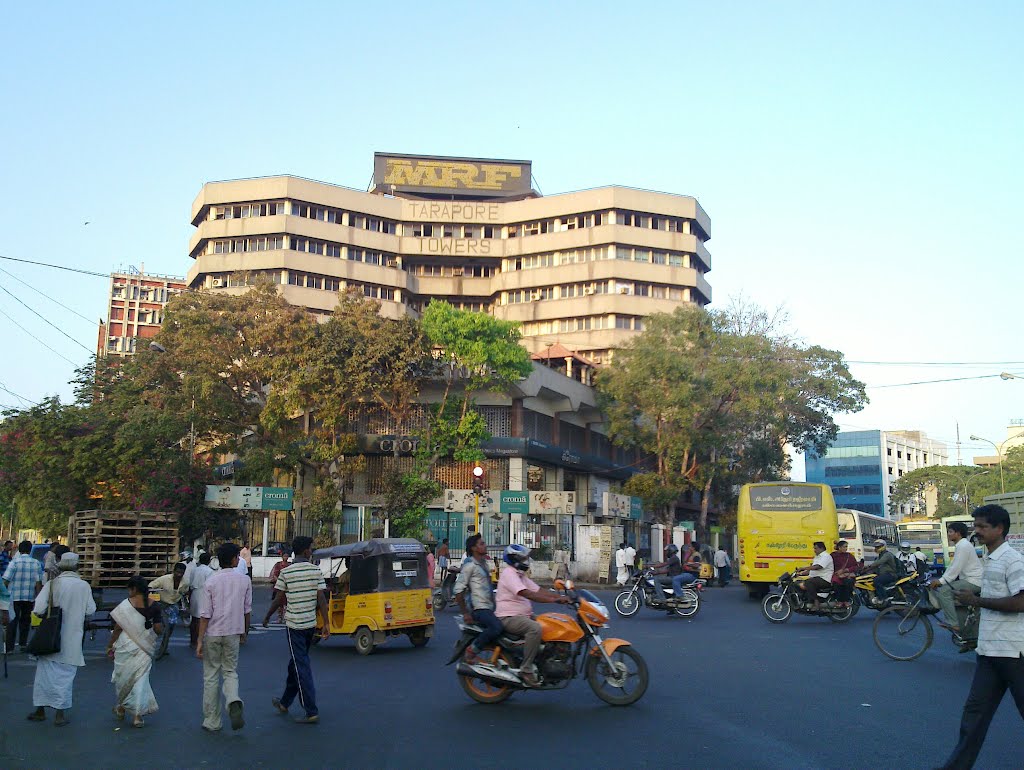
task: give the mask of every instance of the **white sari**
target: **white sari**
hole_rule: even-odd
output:
[[[111,681],[115,684],[118,706],[138,716],[156,712],[158,707],[149,679],[158,638],[153,630],[145,628],[144,616],[125,598],[110,614],[122,631],[114,645],[114,668]]]

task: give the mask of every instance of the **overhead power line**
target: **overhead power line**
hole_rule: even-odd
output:
[[[111,275],[93,271],[89,271],[77,268],[73,268],[60,265],[0,255],[0,259],[41,266],[62,270],[109,279]]]
[[[77,311],[64,304],[55,298],[33,286],[7,270],[0,268],[0,272],[2,272],[49,300],[55,303],[84,320],[93,324],[93,320],[83,315]]]
[[[989,375],[980,375],[964,377],[950,378],[889,384],[879,385],[871,385],[865,386],[869,389],[877,389],[909,386],[938,383],[995,378],[1003,377],[1001,374],[991,374]]]
[[[0,310],[0,314],[7,318],[24,332],[56,355],[74,366],[78,366],[78,364],[57,351],[49,345],[37,337],[26,329],[3,310]]]
[[[54,324],[37,311],[32,308],[3,286],[0,286],[0,290],[7,294],[28,310],[38,317],[45,323],[53,328],[57,331],[88,352],[92,354],[92,350]]]
[[[30,400],[7,388],[5,384],[0,383],[0,389],[17,398],[23,402],[28,404],[37,405],[37,403]]]

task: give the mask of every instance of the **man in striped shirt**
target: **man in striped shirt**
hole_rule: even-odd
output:
[[[271,701],[280,713],[286,713],[297,696],[306,714],[294,721],[305,724],[317,724],[319,719],[309,655],[316,632],[316,616],[318,607],[325,621],[321,633],[321,639],[329,638],[328,607],[323,591],[327,588],[321,569],[312,563],[312,538],[300,536],[294,539],[292,546],[294,562],[280,571],[275,587],[277,593],[264,619],[263,626],[268,627],[270,619],[282,603],[286,601],[285,620],[290,657],[284,695]]]
[[[981,607],[976,671],[963,711],[958,742],[951,756],[942,767],[950,769],[972,768],[979,753],[994,715],[1008,688],[1020,713],[1024,719],[1024,556],[1006,542],[1010,521],[1008,511],[997,505],[986,505],[974,510],[975,531],[979,539],[989,550],[983,561],[982,587],[980,597],[968,590],[956,591],[956,599],[963,605]]]

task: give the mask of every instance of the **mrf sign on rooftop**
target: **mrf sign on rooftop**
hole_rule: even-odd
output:
[[[521,197],[531,194],[531,161],[520,161],[374,153],[374,190],[383,193],[408,193],[427,196],[455,196],[467,198]]]

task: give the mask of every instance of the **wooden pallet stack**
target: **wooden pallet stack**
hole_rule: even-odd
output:
[[[178,559],[179,545],[178,514],[162,512],[92,510],[76,512],[69,522],[69,540],[73,551],[80,555],[80,575],[95,588],[122,588],[129,577],[138,574],[150,580],[169,572]]]

